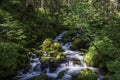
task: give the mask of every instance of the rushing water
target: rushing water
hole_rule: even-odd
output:
[[[72,42],[69,42],[64,44],[61,42],[62,47],[64,50],[65,51],[64,54],[66,54],[66,60],[67,58],[66,62],[60,64],[59,67],[57,67],[56,71],[52,72],[51,74],[50,69],[50,67],[47,67],[45,70],[45,72],[47,76],[55,79],[56,77],[57,79],[58,74],[62,71],[66,72],[65,73],[64,76],[59,80],[69,80],[71,79],[71,75],[74,74],[75,74],[79,73],[81,69],[88,68],[92,71],[97,73],[98,77],[98,79],[96,80],[102,80],[103,77],[100,73],[98,68],[91,67],[87,66],[85,62],[83,61],[84,53],[80,53],[79,51],[74,51],[70,50],[70,46],[72,45]],[[19,71],[18,77],[17,75],[16,78],[18,80],[26,80],[39,75],[43,72],[42,71],[40,67],[41,66],[41,62],[38,57],[34,54],[32,54],[30,58],[29,68],[28,72],[24,73],[23,74],[24,70]],[[54,41],[58,41],[57,42],[62,39],[63,35],[68,31],[64,31],[64,32],[60,34],[60,35],[56,37]],[[74,63],[73,59],[77,60],[79,63]]]

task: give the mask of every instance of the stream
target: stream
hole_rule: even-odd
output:
[[[87,66],[85,62],[83,61],[84,53],[82,52],[70,50],[70,46],[72,45],[72,42],[68,42],[64,44],[61,41],[60,43],[64,51],[64,54],[66,54],[66,61],[62,63],[57,67],[56,71],[52,72],[50,72],[50,67],[47,67],[45,70],[45,74],[49,77],[54,79],[57,78],[58,74],[63,71],[64,71],[64,76],[60,79],[58,80],[71,80],[71,75],[76,74],[78,74],[79,73],[81,69],[88,68],[92,71],[96,73],[97,75],[97,80],[103,80],[103,77],[99,71],[99,69],[97,68]],[[29,66],[29,70],[25,73],[24,74],[24,69],[18,72],[18,75],[16,77],[17,80],[26,80],[32,78],[41,74],[42,72],[41,67],[40,69],[41,63],[41,62],[39,58],[39,57],[34,54],[33,53],[30,57]],[[54,41],[59,42],[61,40],[63,36],[67,31],[64,31],[55,38]],[[73,61],[73,59],[78,60],[80,63],[75,64]]]

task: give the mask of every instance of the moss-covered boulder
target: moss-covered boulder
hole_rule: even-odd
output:
[[[41,50],[45,50],[45,51],[49,49],[49,47],[51,47],[52,42],[53,44],[53,40],[50,38],[46,38],[48,39],[45,39],[40,47],[41,48],[43,49]]]
[[[103,59],[101,55],[96,51],[95,47],[90,47],[87,53],[85,54],[84,59],[84,60],[88,66],[92,66],[97,67],[101,66],[103,63]]]
[[[66,55],[65,54],[61,52],[62,53],[60,53],[56,56],[56,60],[64,59]]]
[[[79,36],[75,38],[71,47],[69,47],[73,50],[75,50],[86,49],[90,46],[90,42],[83,36]]]
[[[62,38],[63,43],[64,42],[68,42],[72,41],[72,39],[77,33],[73,30],[66,32]]]
[[[48,38],[46,39],[45,39],[40,47],[43,52],[46,51],[50,52],[51,51],[58,51],[58,52],[62,51],[62,48],[60,43],[56,42],[55,43],[52,39]]]
[[[60,44],[61,43],[55,42],[51,45],[51,47],[53,50],[62,51],[62,48]]]
[[[97,80],[97,75],[89,69],[87,68],[83,69],[82,69],[79,74],[77,74],[72,76],[72,80]]]

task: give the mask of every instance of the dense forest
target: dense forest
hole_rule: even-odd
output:
[[[0,0],[0,80],[120,80],[120,0]]]

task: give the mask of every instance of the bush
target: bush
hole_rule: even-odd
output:
[[[120,80],[120,68],[119,70],[120,66],[120,61],[116,61],[118,60],[115,61],[111,61],[107,63],[107,67],[109,72],[106,76],[107,79],[110,80]]]
[[[18,56],[17,45],[16,45],[12,43],[0,43],[0,79],[3,79],[9,76],[14,75],[16,71],[15,71],[17,67],[17,58]]]

